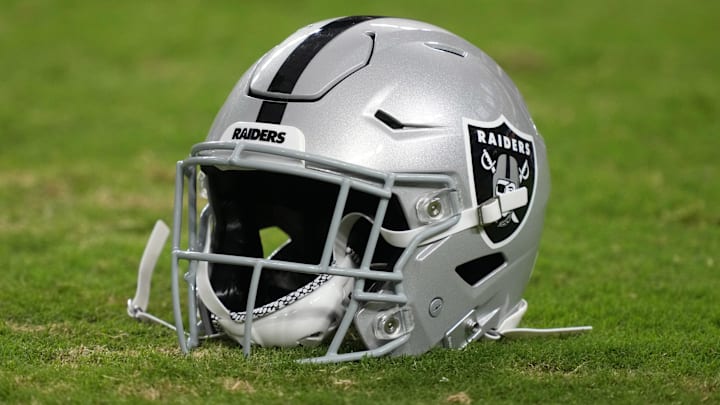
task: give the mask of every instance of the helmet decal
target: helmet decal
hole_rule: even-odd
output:
[[[377,17],[365,16],[351,16],[337,19],[330,22],[306,37],[290,54],[276,73],[267,91],[291,94],[302,73],[311,61],[326,44],[346,30],[359,23],[367,21]],[[257,117],[257,122],[280,124],[288,102],[272,101],[265,100],[262,104]]]
[[[469,162],[468,169],[471,182],[473,205],[481,204],[500,195],[514,191],[523,187],[527,188],[528,204],[505,213],[499,221],[485,225],[484,230],[491,242],[496,244],[509,241],[521,225],[531,205],[536,177],[536,157],[533,137],[514,128],[503,116],[492,122],[475,121],[468,119],[464,120],[465,135],[469,146],[467,156]]]
[[[284,125],[261,123],[238,121],[227,127],[220,138],[220,141],[242,141],[280,146],[290,149],[304,151],[305,149],[305,137],[301,130],[292,126]]]

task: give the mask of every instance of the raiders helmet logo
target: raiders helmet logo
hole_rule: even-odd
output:
[[[521,132],[512,126],[503,116],[492,122],[484,122],[465,119],[463,124],[468,148],[467,149],[468,168],[471,181],[473,204],[480,205],[502,194],[514,191],[524,187],[527,191],[527,204],[508,212],[498,221],[484,226],[485,233],[492,243],[499,244],[510,240],[523,221],[531,204],[536,177],[536,160],[534,140],[532,136]]]

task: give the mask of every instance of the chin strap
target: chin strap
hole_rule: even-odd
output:
[[[499,195],[478,206],[477,213],[480,225],[486,225],[497,222],[509,213],[528,204],[528,193],[526,187],[522,187],[515,190]]]
[[[443,232],[438,233],[420,242],[421,246],[441,239],[464,230],[476,227],[483,227],[497,222],[507,215],[513,213],[513,210],[526,206],[528,203],[528,192],[526,187],[522,187],[515,190],[498,195],[475,207],[467,209],[458,213],[459,218],[456,224]],[[396,231],[384,228],[380,230],[382,237],[391,245],[397,247],[408,247],[416,237],[432,225],[425,225],[410,230],[400,231]]]
[[[592,330],[592,326],[578,326],[574,327],[552,328],[536,329],[538,328],[513,328],[502,330],[490,331],[486,332],[485,337],[492,340],[498,340],[503,338],[508,339],[518,339],[549,336],[552,337],[561,337],[581,334]]]
[[[484,337],[491,340],[510,339],[518,339],[538,337],[561,337],[581,334],[592,330],[592,326],[580,326],[556,328],[516,328],[528,307],[527,303],[523,298],[520,302],[516,310],[501,323],[497,329],[492,329],[485,332]]]
[[[175,326],[151,314],[146,312],[149,301],[150,289],[152,276],[158,259],[168,237],[170,232],[169,227],[161,220],[157,220],[147,243],[139,265],[137,286],[134,298],[128,300],[127,307],[127,312],[129,316],[135,319],[152,321],[167,327],[173,330],[176,330]]]
[[[478,314],[475,308],[471,310],[445,333],[445,337],[442,341],[443,346],[448,348],[461,349],[474,341],[484,338],[491,340],[499,340],[503,338],[513,339],[530,337],[551,336],[562,336],[579,334],[591,330],[590,326],[545,329],[516,328],[528,308],[527,302],[522,298],[505,318],[499,321],[500,308],[495,309],[486,314]],[[492,328],[488,325],[494,325],[498,320],[500,324]]]

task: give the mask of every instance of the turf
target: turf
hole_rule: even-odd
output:
[[[0,5],[0,255],[5,261],[0,293],[0,403],[106,402],[399,403],[542,402],[561,403],[720,403],[720,255],[720,191],[718,153],[720,146],[720,50],[717,32],[720,3],[709,1],[521,1],[487,2],[371,1],[350,7],[339,2],[178,2],[4,1]],[[234,82],[255,59],[302,24],[347,13],[406,16],[432,22],[462,35],[494,56],[518,84],[549,147],[553,184],[541,254],[526,295],[531,305],[523,326],[594,325],[594,332],[577,338],[477,343],[462,351],[435,350],[421,357],[371,360],[339,365],[309,366],[292,363],[299,351],[259,350],[247,361],[237,346],[211,342],[189,356],[180,355],[172,334],[159,327],[136,323],[125,315],[125,300],[134,293],[136,266],[154,219],[170,217],[174,166],[204,134]],[[160,297],[150,307],[163,316],[170,317],[166,276],[153,285]]]

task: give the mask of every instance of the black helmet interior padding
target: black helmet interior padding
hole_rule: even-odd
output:
[[[273,259],[306,264],[319,264],[339,191],[339,185],[285,174],[252,170],[223,170],[205,165],[202,169],[208,180],[209,203],[213,212],[215,225],[211,237],[211,251],[215,253],[252,257],[263,257],[263,248],[259,230],[270,227],[278,227],[288,235],[290,241],[274,254]],[[253,268],[216,263],[211,265],[210,281],[218,297],[229,311],[244,312]],[[295,291],[314,280],[318,275],[263,269],[256,297],[256,306],[264,305]],[[353,190],[348,197],[344,213],[359,212],[372,218],[376,212],[364,212],[370,207],[377,207],[378,198]],[[391,229],[407,229],[408,225],[397,201],[394,197],[389,204],[386,224]],[[400,252],[380,240],[372,262],[394,263]],[[362,255],[370,226],[364,226],[362,231],[355,232],[348,245],[358,244],[352,249]]]

